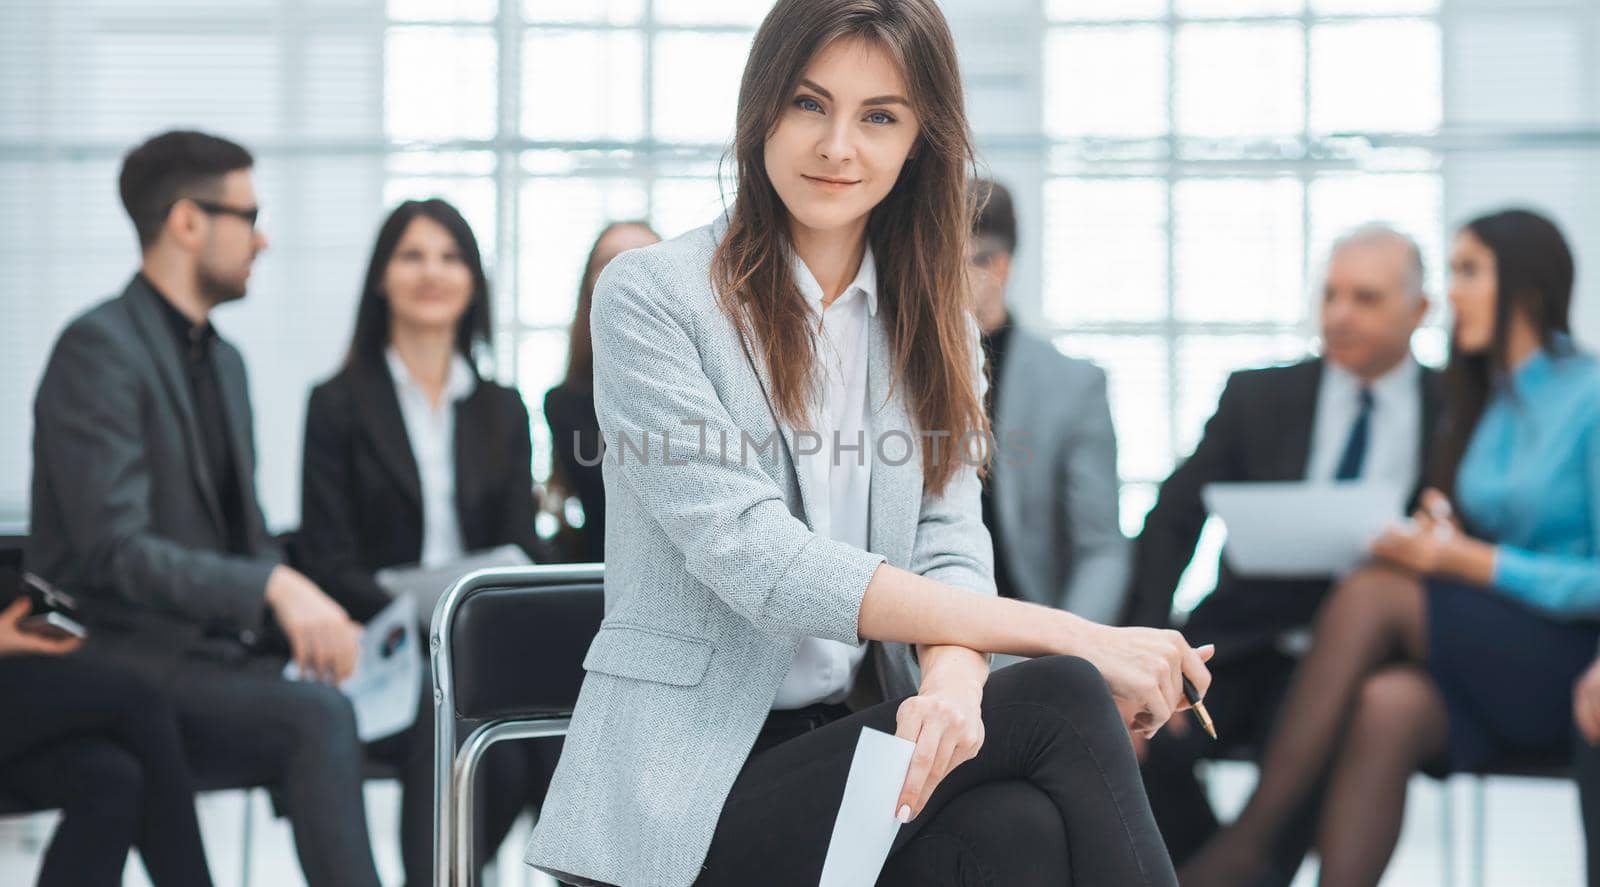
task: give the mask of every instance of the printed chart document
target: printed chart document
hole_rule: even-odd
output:
[[[896,806],[915,746],[911,741],[868,728],[862,728],[853,758],[819,882],[819,887],[873,887],[901,824],[895,817]]]
[[[414,598],[419,612],[430,622],[438,601],[453,582],[468,573],[481,569],[505,567],[528,566],[531,562],[523,550],[515,545],[506,545],[495,548],[473,552],[448,563],[432,567],[415,566],[386,568],[378,571],[375,577],[380,586],[392,596]]]
[[[1367,559],[1370,544],[1390,525],[1404,518],[1405,493],[1400,488],[1381,484],[1287,483],[1218,483],[1206,485],[1201,494],[1208,509],[1224,522],[1228,533],[1223,553],[1231,569],[1242,575],[1270,577],[1323,577],[1341,575]]]
[[[351,676],[339,685],[339,689],[352,701],[360,741],[369,742],[391,735],[411,726],[415,719],[422,689],[422,656],[418,642],[416,602],[410,596],[397,599],[366,624],[361,637],[357,665]],[[290,680],[302,679],[298,664],[290,661],[283,674]]]

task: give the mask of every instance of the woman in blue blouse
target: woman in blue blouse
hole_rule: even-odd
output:
[[[1574,266],[1566,241],[1551,221],[1515,209],[1472,220],[1459,231],[1452,249],[1450,299],[1455,314],[1447,418],[1430,467],[1436,486],[1425,492],[1418,513],[1374,542],[1375,562],[1347,576],[1319,615],[1315,645],[1301,665],[1264,758],[1258,788],[1235,824],[1217,835],[1179,875],[1184,886],[1251,884],[1265,872],[1282,824],[1295,818],[1325,777],[1317,839],[1323,885],[1376,885],[1398,840],[1408,779],[1417,769],[1475,771],[1505,757],[1562,750],[1571,739],[1573,683],[1596,653],[1600,611],[1600,362],[1574,348],[1567,330]]]

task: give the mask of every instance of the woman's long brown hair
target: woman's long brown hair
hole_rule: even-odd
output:
[[[728,226],[712,258],[711,277],[724,309],[741,329],[763,347],[777,410],[787,423],[804,425],[816,352],[807,306],[792,275],[788,215],[764,168],[764,148],[812,56],[836,39],[852,37],[869,40],[899,63],[921,131],[893,189],[869,214],[866,231],[877,265],[879,310],[888,326],[893,362],[891,394],[902,384],[908,410],[927,444],[929,434],[949,432],[942,445],[921,447],[925,491],[941,492],[971,454],[953,443],[989,433],[985,411],[977,396],[974,304],[965,269],[973,210],[965,186],[975,167],[955,46],[947,24],[933,0],[780,0],[759,28],[740,85],[734,145],[737,191]]]

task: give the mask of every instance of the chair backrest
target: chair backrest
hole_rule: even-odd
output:
[[[477,571],[457,582],[437,605],[431,635],[443,643],[439,665],[448,669],[454,713],[458,719],[473,721],[543,717],[572,712],[584,675],[582,661],[603,617],[603,568],[599,565],[554,565]]]

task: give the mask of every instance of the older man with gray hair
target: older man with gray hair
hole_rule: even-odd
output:
[[[1165,480],[1136,545],[1127,622],[1165,627],[1172,621],[1172,595],[1193,554],[1208,514],[1200,492],[1209,483],[1292,481],[1343,482],[1378,481],[1416,491],[1441,398],[1438,374],[1417,364],[1410,352],[1410,339],[1428,311],[1421,252],[1410,238],[1387,226],[1369,223],[1341,237],[1331,249],[1320,298],[1321,357],[1290,365],[1234,372],[1196,450]],[[1285,580],[1236,575],[1222,562],[1215,591],[1197,606],[1184,625],[1186,637],[1218,645],[1211,667],[1214,682],[1205,702],[1225,743],[1216,746],[1177,718],[1143,750],[1145,782],[1157,820],[1175,863],[1181,865],[1218,825],[1193,768],[1199,757],[1259,748],[1265,741],[1314,616],[1333,578]],[[1277,883],[1288,884],[1313,835],[1313,806],[1277,856]]]

